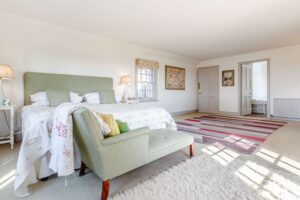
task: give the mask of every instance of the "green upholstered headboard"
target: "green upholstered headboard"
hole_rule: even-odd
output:
[[[113,88],[113,82],[112,78],[100,77],[82,76],[74,75],[56,74],[46,73],[26,72],[24,75],[24,101],[25,105],[30,105],[30,95],[40,91],[44,91],[48,89],[56,89],[76,92],[82,94],[92,92],[100,92],[101,103],[109,104],[110,103],[116,103],[115,96]]]

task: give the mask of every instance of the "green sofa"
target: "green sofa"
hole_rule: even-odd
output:
[[[80,176],[84,175],[85,169],[87,167],[96,173],[103,181],[101,199],[108,199],[110,180],[125,173],[144,165],[155,160],[186,147],[189,147],[190,151],[190,156],[193,156],[193,137],[184,133],[178,131],[174,131],[166,129],[152,130],[148,128],[142,128],[121,134],[121,135],[105,139],[101,132],[99,123],[92,113],[84,108],[81,108],[74,112],[72,116],[73,116],[74,137],[80,149],[82,163],[79,174]]]

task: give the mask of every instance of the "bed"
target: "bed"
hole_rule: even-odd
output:
[[[53,115],[55,111],[55,107],[36,106],[30,105],[30,95],[42,91],[49,89],[56,89],[76,92],[81,94],[89,92],[97,92],[100,94],[101,104],[85,104],[85,106],[102,113],[113,114],[115,118],[127,122],[130,129],[134,129],[147,126],[152,129],[167,128],[176,130],[176,125],[171,115],[162,108],[150,106],[146,104],[117,104],[115,98],[113,87],[113,82],[112,78],[82,76],[42,73],[28,72],[24,74],[24,99],[25,105],[22,109],[22,129],[23,141],[21,145],[17,166],[17,173],[15,181],[15,195],[19,197],[29,196],[28,186],[35,183],[39,180],[49,176],[55,173],[49,167],[49,160],[51,156],[50,149],[50,142],[53,119]],[[75,144],[74,153],[75,167],[79,168],[80,162],[80,154]]]

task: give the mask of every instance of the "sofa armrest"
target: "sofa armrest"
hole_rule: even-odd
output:
[[[149,134],[148,134],[150,130],[147,128],[139,129],[106,139],[102,140],[102,146],[98,148],[101,158],[104,164],[103,168],[100,167],[96,169],[102,174],[102,179],[104,180],[111,179],[143,165],[148,162],[149,147]]]
[[[121,134],[117,136],[111,137],[103,140],[102,143],[105,146],[114,144],[125,141],[125,140],[129,140],[142,135],[148,134],[150,131],[150,129],[145,127],[146,128],[141,128],[137,129]]]

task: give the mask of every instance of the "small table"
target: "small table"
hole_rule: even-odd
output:
[[[14,141],[14,121],[15,107],[17,106],[11,105],[9,106],[0,106],[0,111],[4,111],[4,112],[8,110],[9,112],[10,110],[10,122],[9,129],[10,127],[9,134],[8,136],[4,136],[0,137],[0,144],[4,144],[9,143],[11,144],[11,149],[13,149]],[[1,122],[2,124],[7,122]]]

